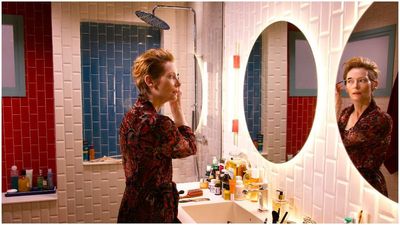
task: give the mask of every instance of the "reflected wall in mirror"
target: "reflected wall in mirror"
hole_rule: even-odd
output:
[[[398,86],[397,82],[398,66],[397,60],[398,54],[397,38],[398,2],[377,2],[372,4],[358,22],[345,47],[341,58],[336,87],[336,109],[339,131],[345,148],[354,165],[365,179],[369,183],[378,191],[394,201],[398,202],[398,96]],[[376,73],[375,69],[381,71]]]
[[[258,151],[268,160],[275,163],[281,163],[291,159],[299,152],[307,139],[311,129],[315,113],[317,81],[315,61],[310,47],[302,32],[294,25],[288,22],[280,21],[270,25],[260,34],[255,43],[250,54],[246,69],[244,88],[244,106],[246,121],[249,133]]]

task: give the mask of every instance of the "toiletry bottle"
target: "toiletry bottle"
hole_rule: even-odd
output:
[[[88,161],[89,159],[89,148],[88,143],[89,142],[85,141],[83,143],[83,161]]]
[[[43,176],[43,190],[48,190],[48,183],[47,176]]]
[[[222,193],[222,187],[221,182],[219,178],[219,177],[218,175],[215,183],[215,195],[221,195]]]
[[[281,214],[286,212],[287,210],[287,203],[284,196],[283,191],[277,190],[278,194],[279,192],[278,198],[274,199],[273,202],[273,209],[274,211],[278,211],[279,208]]]
[[[215,187],[216,179],[212,179],[210,183],[209,184],[209,189],[211,193],[215,194]]]
[[[47,181],[48,179],[48,188],[49,190],[53,190],[54,188],[53,180],[53,176],[52,169],[50,168],[48,168]]]
[[[91,161],[95,159],[95,150],[93,145],[91,145],[89,149],[89,161]]]
[[[224,200],[230,200],[230,192],[229,183],[227,182],[222,182],[222,196]]]
[[[216,171],[219,171],[219,167],[217,157],[215,156],[213,156],[212,165],[212,172],[214,176],[215,178],[216,176]]]
[[[43,180],[42,171],[43,170],[39,169],[39,174],[37,178],[37,186],[38,190],[42,190],[43,188]]]
[[[230,200],[235,200],[235,196],[236,180],[234,179],[229,179],[229,184],[230,196]]]
[[[233,176],[231,177],[236,177],[236,171],[237,169],[235,161],[234,162],[233,157],[230,158],[230,159],[226,161],[225,165],[225,169],[228,171],[232,171]]]
[[[260,180],[259,177],[259,170],[256,168],[252,168],[251,171],[250,178],[251,176],[250,181],[249,190],[256,190],[260,188],[259,185]],[[255,202],[259,201],[258,200],[258,192],[250,192],[250,201]]]
[[[251,182],[251,169],[248,169],[243,176],[243,177],[242,181],[243,179],[244,188],[245,190],[249,190]],[[248,200],[250,200],[250,196],[251,194],[249,191],[246,195],[245,193],[245,198]]]
[[[243,181],[241,179],[237,179],[236,181],[235,194],[235,200],[244,200],[245,198],[245,196],[243,192],[244,188]]]
[[[18,181],[19,179],[17,167],[18,166],[14,165],[11,168],[10,177],[11,175],[11,189],[15,189],[18,190]]]
[[[225,163],[225,159],[223,158],[221,158],[219,164],[218,163],[219,169],[219,170],[221,173],[224,168]]]
[[[27,169],[26,171],[26,175],[29,179],[29,187],[32,188],[33,176],[33,169]]]
[[[19,177],[18,184],[18,191],[21,192],[25,192],[30,191],[29,184],[29,179],[30,178],[26,177],[26,171],[27,170],[23,169],[21,171],[21,176]]]

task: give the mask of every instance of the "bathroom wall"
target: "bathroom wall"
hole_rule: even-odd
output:
[[[53,82],[53,69],[52,46],[51,37],[52,33],[51,26],[51,21],[47,19],[51,17],[51,3],[2,3],[2,14],[20,15],[23,16],[24,28],[25,74],[26,97],[2,97],[2,193],[11,187],[8,186],[10,182],[9,177],[12,164],[17,166],[19,170],[24,169],[34,169],[33,185],[36,185],[36,177],[39,173],[40,168],[46,176],[48,168],[52,168],[53,172],[56,173],[55,124]]]
[[[334,89],[339,61],[345,45],[358,20],[369,7],[372,2],[314,2],[310,3],[294,2],[278,2],[240,3],[226,2],[224,9],[224,56],[223,87],[223,150],[225,155],[234,150],[240,150],[247,153],[252,163],[266,169],[266,176],[270,183],[269,187],[270,193],[274,193],[277,188],[285,189],[287,198],[293,199],[297,216],[310,216],[319,223],[343,223],[343,218],[362,209],[369,214],[371,223],[398,223],[398,204],[383,196],[368,184],[353,165],[346,152],[342,143],[336,123],[334,97]],[[236,90],[230,76],[233,72],[233,58],[236,44],[240,42],[241,50],[241,59],[246,62],[254,42],[258,36],[268,25],[281,20],[291,22],[303,32],[310,44],[316,61],[318,78],[318,88],[317,107],[313,126],[310,134],[302,150],[295,158],[283,164],[275,164],[265,160],[258,153],[254,147],[245,126],[244,110],[240,110],[239,121],[239,137],[238,146],[234,145],[231,127],[233,116],[232,112],[236,104],[243,109],[242,89]],[[243,82],[245,68],[240,68],[240,75]],[[234,100],[230,98],[238,90],[239,98]]]
[[[120,203],[125,186],[125,180],[122,165],[104,165],[82,166],[82,106],[80,28],[80,21],[86,21],[143,25],[145,24],[132,13],[137,10],[142,10],[150,12],[157,3],[127,3],[79,3],[51,3],[54,73],[55,117],[56,130],[55,134],[58,187],[58,200],[54,201],[19,204],[4,205],[2,210],[3,222],[32,223],[43,223],[47,222],[56,223],[115,223]],[[189,3],[197,11],[198,35],[198,53],[207,64],[208,78],[209,95],[207,123],[202,124],[198,130],[207,142],[199,145],[198,161],[203,175],[207,163],[211,161],[212,155],[219,155],[221,150],[221,98],[222,22],[222,3]],[[191,108],[194,79],[192,74],[194,64],[193,57],[193,38],[192,34],[193,24],[193,18],[186,11],[172,12],[168,10],[158,9],[156,14],[165,20],[171,26],[171,30],[162,32],[162,46],[171,50],[175,54],[178,70],[181,75],[180,80],[188,85],[183,92],[183,100],[185,115],[191,112]],[[180,160],[173,160],[173,179],[177,182],[195,181],[197,178],[194,166],[196,160],[192,157]],[[163,2],[162,4],[185,6],[185,2],[171,3]],[[187,115],[187,121],[191,123],[191,118]],[[168,115],[168,106],[165,111]]]

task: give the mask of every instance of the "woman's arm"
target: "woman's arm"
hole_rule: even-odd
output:
[[[162,140],[162,144],[161,148],[163,154],[169,157],[176,158],[184,158],[188,156],[196,154],[197,150],[195,136],[190,127],[183,125],[177,127],[175,123],[169,117],[163,116],[158,120],[162,123],[158,127],[158,131],[161,136]]]

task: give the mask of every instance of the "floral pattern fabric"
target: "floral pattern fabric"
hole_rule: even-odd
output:
[[[179,196],[174,182],[172,182],[172,158],[182,158],[196,154],[197,148],[196,149],[195,137],[190,127],[184,126],[176,127],[173,121],[168,117],[157,113],[151,102],[147,100],[144,96],[140,95],[134,106],[125,115],[121,123],[120,130],[120,144],[123,164],[126,180],[126,188],[122,199],[118,217],[118,223],[129,222],[160,222],[165,223],[177,221],[177,211]]]
[[[348,130],[345,130],[348,121],[351,114],[354,110],[354,105],[350,106],[344,109],[341,114],[338,121],[338,125],[343,142],[349,156],[355,166],[367,181],[376,189],[386,196],[387,196],[387,189],[385,180],[382,173],[379,169],[385,159],[386,154],[390,143],[392,127],[392,120],[390,116],[379,108],[373,99],[370,104],[353,127]]]

